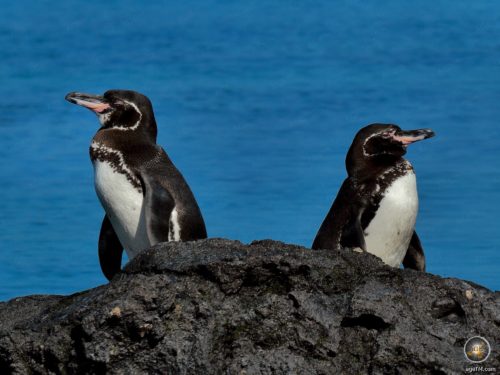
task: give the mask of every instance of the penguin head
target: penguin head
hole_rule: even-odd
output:
[[[392,164],[406,154],[408,144],[432,137],[436,134],[431,129],[403,130],[398,126],[393,124],[372,124],[363,128],[357,133],[349,150],[346,160],[346,165],[348,170],[360,170],[360,166],[369,165],[383,165]]]
[[[134,91],[126,90],[108,90],[102,95],[96,95],[74,92],[67,94],[65,99],[72,103],[88,108],[96,114],[101,124],[103,129],[115,129],[128,131],[135,130],[144,131],[155,140],[157,131],[152,105],[150,101],[146,96]]]

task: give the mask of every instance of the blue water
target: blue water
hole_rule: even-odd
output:
[[[371,122],[394,122],[408,129],[429,127],[435,130],[437,137],[411,146],[408,155],[418,174],[420,206],[417,228],[426,250],[429,273],[463,278],[500,290],[500,237],[498,212],[500,207],[500,3],[447,0],[421,2],[331,1],[202,1],[140,2],[130,1],[29,1],[3,2],[0,14],[0,232],[0,300],[33,293],[70,293],[104,283],[97,260],[96,241],[103,213],[94,192],[92,169],[88,156],[89,141],[99,126],[94,115],[63,100],[68,91],[101,93],[110,88],[129,88],[145,93],[153,102],[159,126],[159,141],[185,176],[199,201],[211,237],[226,237],[246,242],[267,237],[309,247],[345,175],[344,156],[357,129]]]

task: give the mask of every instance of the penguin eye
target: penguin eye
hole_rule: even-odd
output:
[[[125,107],[125,103],[122,101],[118,99],[117,99],[113,101],[113,106],[116,107]]]
[[[382,138],[386,139],[391,138],[392,138],[392,137],[394,133],[393,131],[385,131],[381,133]]]

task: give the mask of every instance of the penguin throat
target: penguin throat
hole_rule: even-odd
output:
[[[105,125],[109,122],[112,112],[108,112],[104,113],[99,113],[98,116],[99,121],[102,127],[103,126],[107,126]]]
[[[96,161],[107,162],[112,168],[114,172],[119,173],[125,175],[128,181],[142,194],[142,185],[140,181],[127,165],[124,156],[122,152],[114,148],[108,147],[101,143],[96,141],[92,141],[90,148],[90,156],[93,163]]]

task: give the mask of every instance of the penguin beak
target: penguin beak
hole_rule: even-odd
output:
[[[429,138],[433,137],[436,134],[430,129],[418,129],[416,130],[403,131],[403,130],[395,132],[393,136],[393,139],[401,143],[406,146],[415,142]]]
[[[75,92],[71,92],[65,96],[66,100],[74,104],[80,105],[93,111],[98,114],[101,113],[110,107],[110,105],[104,97],[99,95],[94,95]]]

